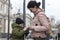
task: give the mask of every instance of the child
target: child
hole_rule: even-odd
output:
[[[28,31],[28,27],[23,28],[25,27],[23,27],[24,21],[22,19],[18,18],[16,18],[16,23],[15,21],[12,25],[12,36],[11,40],[24,40],[24,34],[27,34],[28,33],[27,29]]]

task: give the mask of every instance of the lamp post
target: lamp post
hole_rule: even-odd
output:
[[[25,0],[23,2],[23,14],[24,26],[25,28],[26,20],[26,12],[25,7],[26,9],[25,4]]]
[[[9,40],[9,34],[10,22],[10,0],[8,0],[8,31],[7,40]]]
[[[23,17],[24,25],[23,25],[25,28],[26,24],[26,12],[25,7],[26,9],[25,4],[25,0],[23,2]],[[24,36],[24,40],[25,40],[25,34]]]
[[[45,12],[45,0],[42,0],[42,7],[44,10]]]

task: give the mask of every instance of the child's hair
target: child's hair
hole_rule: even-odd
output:
[[[39,1],[38,3],[35,1],[30,1],[27,6],[27,8],[34,8],[36,6],[38,9],[41,4]]]
[[[16,18],[16,22],[17,24],[21,24],[25,22],[20,18]]]

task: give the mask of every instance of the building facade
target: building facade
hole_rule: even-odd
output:
[[[26,26],[30,25],[32,17],[30,16],[32,15],[26,14],[26,20],[25,18],[26,22]],[[21,13],[19,14],[13,14],[16,20],[17,16],[18,17],[22,19],[23,21],[23,14]]]
[[[0,33],[8,33],[8,1],[6,0],[0,0]],[[17,13],[12,14],[12,10],[11,12],[12,8],[11,10],[12,6],[10,9],[10,23],[9,32],[11,33],[12,32],[12,28],[11,25],[15,20],[17,17],[21,17],[19,18],[23,19],[23,14],[22,13],[18,14],[20,13],[16,14]],[[30,24],[32,17],[28,14],[26,14],[26,26],[30,25]]]
[[[7,26],[6,28],[6,22],[9,22],[7,21],[6,21],[8,17],[8,0],[0,0],[0,33],[5,33],[6,31]],[[12,6],[10,9],[11,11]]]

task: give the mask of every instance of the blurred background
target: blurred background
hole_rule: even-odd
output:
[[[10,36],[12,31],[11,24],[16,21],[14,20],[18,17],[19,17],[25,21],[24,27],[25,26],[26,26],[30,25],[31,21],[31,20],[33,17],[34,16],[33,13],[30,12],[27,8],[27,4],[29,1],[33,1],[31,0],[0,0],[0,40],[10,40]],[[41,2],[41,4],[40,8],[43,8],[45,10],[45,14],[48,16],[51,21],[51,26],[53,27],[51,27],[53,39],[52,37],[50,40],[54,40],[52,39],[56,40],[60,40],[60,7],[59,3],[60,5],[60,0],[32,0],[34,1]],[[30,40],[29,39],[26,39],[26,40]],[[31,40],[32,40],[34,39],[30,39]]]

